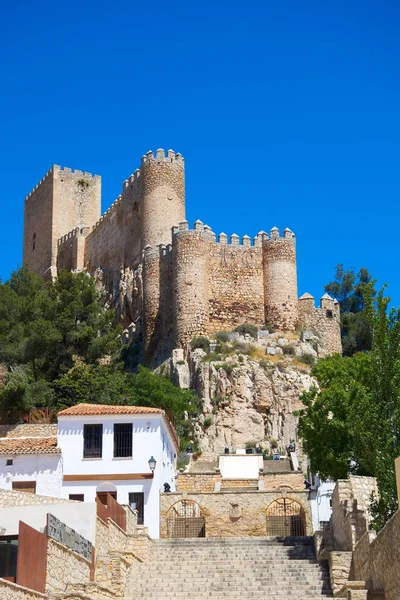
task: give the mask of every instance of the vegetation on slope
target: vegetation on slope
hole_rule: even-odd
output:
[[[161,407],[176,418],[177,428],[184,445],[192,436],[192,424],[185,415],[198,412],[197,398],[189,391],[176,388],[169,379],[142,367],[134,374],[127,371],[123,359],[125,354],[121,340],[121,327],[116,322],[114,312],[103,308],[102,302],[92,279],[83,273],[62,272],[56,281],[48,284],[27,269],[23,268],[13,273],[9,281],[0,284],[0,362],[6,366],[8,371],[0,391],[0,413],[9,414],[35,407],[57,410],[81,402],[111,404],[128,404]]]

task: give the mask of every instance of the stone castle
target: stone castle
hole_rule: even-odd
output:
[[[97,282],[106,290],[122,321],[133,335],[141,336],[146,361],[167,356],[173,348],[186,347],[192,338],[234,328],[241,323],[250,323],[273,328],[285,332],[293,332],[299,325],[318,334],[321,353],[341,352],[339,303],[326,294],[321,298],[320,307],[315,308],[313,296],[305,294],[298,300],[295,235],[287,228],[281,236],[276,226],[268,234],[262,231],[252,240],[246,236],[220,234],[217,239],[211,228],[197,220],[191,230],[185,218],[184,160],[181,154],[160,149],[143,155],[141,165],[123,184],[121,194],[101,217],[101,177],[84,172],[53,166],[25,200],[25,217],[23,262],[31,269],[45,278],[55,277],[60,269],[83,270],[96,277]]]

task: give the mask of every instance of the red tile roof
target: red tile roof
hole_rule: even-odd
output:
[[[58,416],[78,416],[101,415],[113,415],[136,414],[164,414],[163,410],[159,408],[122,405],[108,405],[88,404],[82,403],[63,410],[58,413]]]
[[[62,452],[57,446],[57,437],[49,437],[47,438],[6,438],[0,439],[0,455],[12,455],[35,454],[58,454]]]

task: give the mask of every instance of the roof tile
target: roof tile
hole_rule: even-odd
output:
[[[112,415],[135,414],[164,414],[163,410],[159,408],[122,405],[103,405],[82,403],[63,410],[58,413],[58,416],[78,416],[101,415]]]
[[[8,438],[0,440],[0,455],[37,454],[60,454],[61,450],[57,446],[57,437],[49,437],[47,438]]]

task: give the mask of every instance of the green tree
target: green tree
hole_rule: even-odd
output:
[[[366,268],[362,268],[356,273],[353,267],[346,270],[342,264],[337,264],[335,271],[335,280],[325,285],[325,291],[339,301],[341,313],[341,329],[343,353],[346,356],[352,356],[355,352],[369,350],[371,347],[372,338],[371,325],[367,317],[364,296],[364,290],[373,284],[372,278],[369,272]]]
[[[372,334],[372,349],[368,352],[355,354],[351,357],[332,356],[318,362],[312,372],[318,381],[319,387],[304,393],[302,398],[305,408],[300,414],[299,432],[310,460],[312,470],[319,473],[322,478],[346,478],[349,473],[376,477],[380,495],[372,505],[375,526],[378,530],[397,509],[394,459],[400,454],[400,310],[388,310],[389,298],[385,298],[382,290],[374,301],[373,283],[368,283],[364,289],[364,309]]]

